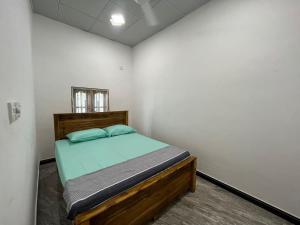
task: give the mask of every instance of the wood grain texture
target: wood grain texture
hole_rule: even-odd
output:
[[[195,192],[196,188],[196,176],[193,175],[196,174],[197,174],[197,160],[194,160],[192,165],[192,169],[193,171],[191,175],[192,175],[191,182],[191,192]]]
[[[172,202],[190,190],[194,189],[196,179],[195,168],[196,157],[190,156],[189,158],[165,170],[160,173],[128,190],[117,195],[95,208],[78,215],[75,219],[74,224],[77,225],[82,225],[86,223],[86,221],[90,221],[90,225],[121,225],[125,224],[132,225],[141,225],[156,218],[162,211],[166,207]]]
[[[72,113],[54,114],[54,120],[55,140],[65,139],[68,133],[81,130],[95,128],[102,128],[113,125],[120,124],[128,125],[128,111],[110,111],[112,112],[89,113]]]

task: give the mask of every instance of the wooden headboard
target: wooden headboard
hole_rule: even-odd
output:
[[[54,114],[55,140],[65,139],[67,134],[71,132],[87,129],[96,128],[102,128],[113,125],[120,124],[128,125],[128,111],[110,111],[112,112],[89,113],[72,113]]]

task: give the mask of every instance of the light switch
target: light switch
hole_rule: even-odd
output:
[[[18,102],[10,102],[9,101],[8,106],[9,122],[12,123],[18,119],[21,115],[21,104]]]

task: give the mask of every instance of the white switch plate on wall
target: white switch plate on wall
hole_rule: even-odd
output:
[[[10,102],[9,101],[8,106],[9,122],[12,123],[18,119],[21,115],[21,104],[18,102]]]

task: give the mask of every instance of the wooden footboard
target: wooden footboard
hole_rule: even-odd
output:
[[[187,192],[190,191],[194,192],[196,187],[196,158],[192,156],[175,165],[161,172],[149,179],[137,185],[130,189],[111,198],[95,208],[80,214],[75,218],[74,223],[76,225],[142,225],[159,216],[163,210],[167,206],[172,202]]]

